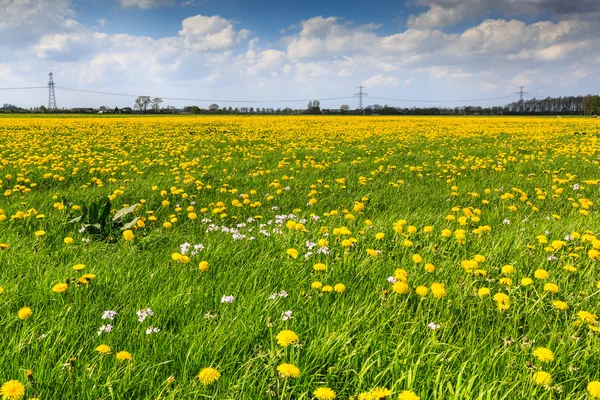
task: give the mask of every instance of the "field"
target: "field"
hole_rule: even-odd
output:
[[[224,117],[0,118],[0,392],[4,399],[335,399],[600,399],[600,161],[600,121],[592,119],[521,118],[251,117]]]

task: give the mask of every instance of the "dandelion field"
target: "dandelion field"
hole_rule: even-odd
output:
[[[600,168],[600,127],[598,120],[577,118],[295,117],[6,117],[0,118],[0,378],[2,399],[402,399],[600,399]]]

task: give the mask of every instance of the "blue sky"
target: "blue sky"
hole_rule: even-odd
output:
[[[523,84],[534,97],[600,93],[600,2],[595,0],[460,0],[359,1],[185,0],[0,0],[0,87],[44,85],[49,71],[55,72],[58,107],[89,106],[124,106],[132,103],[131,98],[67,91],[60,87],[176,98],[262,100],[261,107],[303,107],[298,103],[277,103],[269,100],[322,98],[352,96],[357,85],[364,85],[371,96],[367,103],[413,106],[428,103],[385,101],[373,97],[427,100],[446,100],[496,98],[501,99],[471,103],[481,105],[502,104],[514,100],[510,95]],[[30,107],[47,102],[44,91],[0,91],[0,102]],[[325,101],[322,106],[338,108],[344,102],[356,107],[355,99]],[[194,102],[169,100],[165,104],[181,107]]]

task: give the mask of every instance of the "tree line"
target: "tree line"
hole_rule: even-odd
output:
[[[262,107],[222,107],[214,103],[207,108],[202,108],[195,105],[189,106],[180,109],[170,106],[160,108],[163,100],[157,97],[139,96],[134,103],[134,107],[112,108],[104,106],[97,108],[79,108],[63,109],[52,111],[58,113],[77,113],[126,114],[131,113],[174,114],[178,113],[193,114],[227,114],[292,115],[304,114],[315,115],[356,115],[360,114],[369,115],[600,115],[600,96],[596,95],[581,96],[549,97],[543,99],[531,99],[513,102],[507,105],[486,107],[475,106],[439,107],[397,107],[386,105],[371,104],[362,110],[351,110],[349,105],[343,104],[338,108],[322,108],[319,100],[310,101],[304,109]],[[27,109],[21,108],[11,104],[4,104],[0,109],[0,113],[44,113],[49,111],[43,106]]]

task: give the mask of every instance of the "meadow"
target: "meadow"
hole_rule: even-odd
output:
[[[600,399],[600,121],[581,118],[307,117],[222,117],[0,118],[0,394],[3,399],[288,399],[423,400],[470,399]]]

